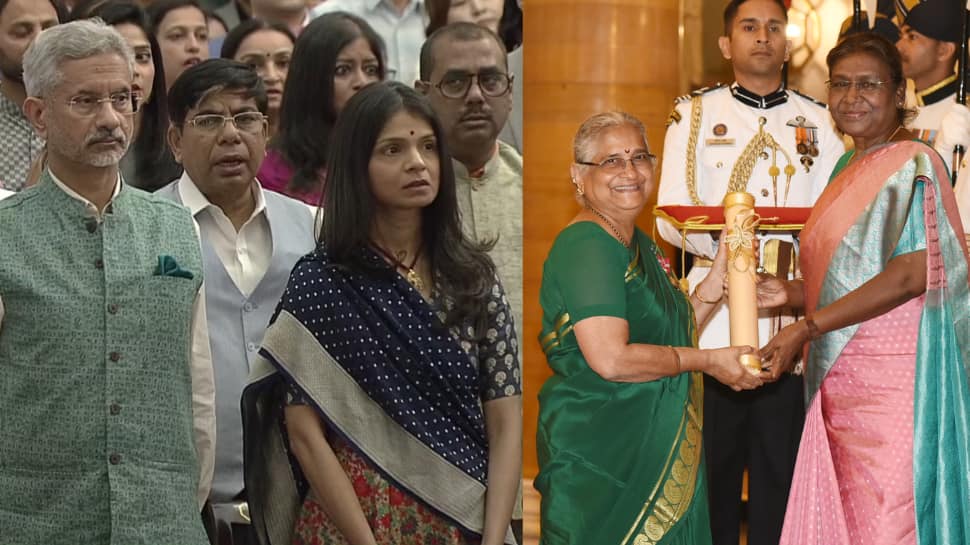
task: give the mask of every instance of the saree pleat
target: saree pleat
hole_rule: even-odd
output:
[[[828,333],[810,344],[806,369],[806,399],[810,399],[781,544],[867,543],[872,545],[911,543],[923,545],[967,542],[970,436],[968,422],[970,391],[966,370],[970,329],[966,250],[952,195],[941,159],[922,143],[908,142],[888,145],[867,155],[836,175],[820,199],[802,234],[802,269],[805,276],[806,308],[817,311],[862,285],[885,268],[886,263],[896,255],[925,249],[927,257],[927,286],[925,294],[861,324]]]

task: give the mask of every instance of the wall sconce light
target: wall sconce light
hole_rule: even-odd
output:
[[[792,42],[789,65],[793,69],[797,70],[810,61],[821,44],[822,38],[819,12],[818,8],[823,0],[792,0],[788,14],[789,22],[786,28],[786,37]]]

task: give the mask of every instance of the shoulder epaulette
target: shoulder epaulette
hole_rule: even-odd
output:
[[[789,90],[797,95],[810,101],[817,105],[827,109],[827,104],[818,100],[811,96],[801,92],[795,89],[789,88]]]
[[[690,101],[692,97],[696,96],[700,96],[723,87],[725,87],[725,84],[718,83],[714,84],[714,85],[697,89],[687,94],[680,96],[675,99],[675,105],[678,104]]]

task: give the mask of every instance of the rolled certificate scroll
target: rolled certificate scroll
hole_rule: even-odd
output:
[[[756,260],[753,247],[759,217],[754,210],[754,196],[745,192],[732,192],[725,195],[723,200],[726,225],[728,229],[725,242],[728,253],[727,271],[728,275],[728,298],[731,346],[751,346],[759,349],[758,325]],[[761,362],[759,354],[746,354],[741,356],[741,362],[752,374],[758,374],[761,370]]]

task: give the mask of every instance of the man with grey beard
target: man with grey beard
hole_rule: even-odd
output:
[[[47,164],[38,184],[0,202],[0,474],[0,540],[6,545],[46,544],[207,545],[200,514],[212,475],[214,435],[214,387],[202,289],[202,257],[192,218],[185,208],[122,184],[118,164],[130,141],[135,110],[131,90],[134,56],[124,37],[98,19],[57,25],[40,33],[24,54],[25,114],[38,136],[47,141]]]

